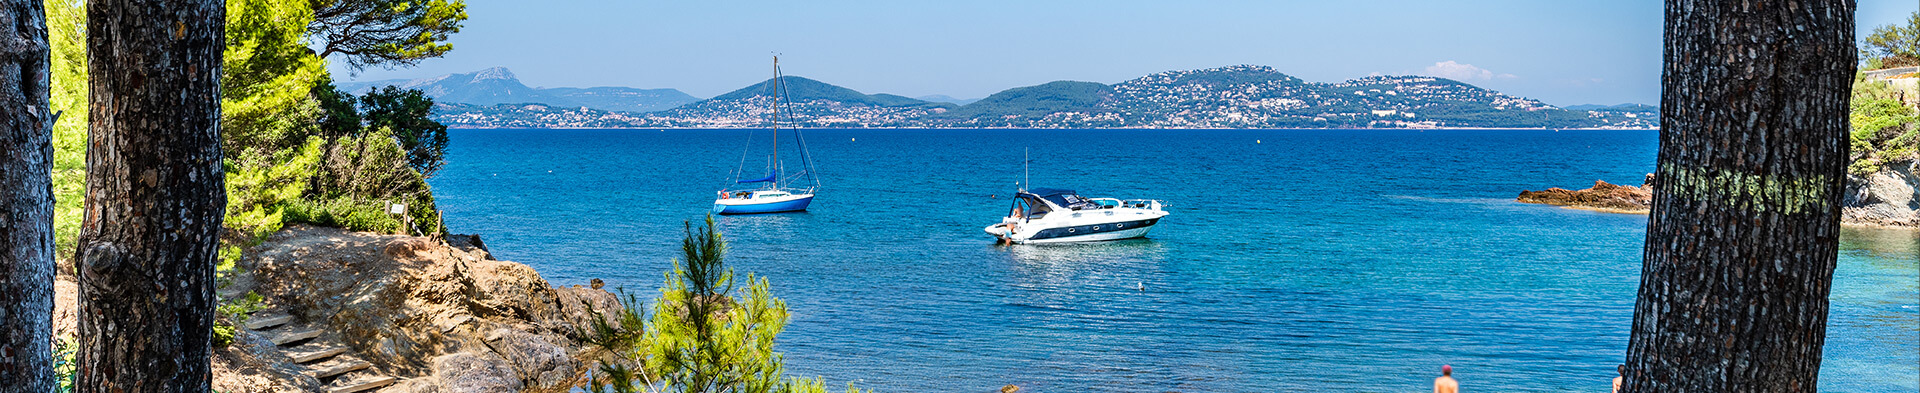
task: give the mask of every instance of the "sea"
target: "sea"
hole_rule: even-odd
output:
[[[1469,130],[807,129],[802,133],[820,182],[818,196],[806,213],[714,217],[727,242],[726,265],[743,277],[764,277],[793,314],[777,342],[791,376],[822,377],[829,387],[852,385],[881,392],[989,392],[1014,384],[1023,392],[1427,392],[1442,365],[1451,365],[1465,392],[1606,392],[1626,351],[1648,217],[1517,203],[1517,192],[1555,187],[1585,189],[1597,180],[1638,186],[1655,166],[1657,130]],[[556,286],[584,285],[595,278],[647,300],[657,294],[688,225],[701,225],[719,188],[767,173],[767,130],[545,129],[452,129],[444,169],[430,180],[451,233],[478,234],[498,258],[529,264]],[[1911,392],[1920,390],[1920,232],[1847,228],[1841,238],[1819,388],[1831,392]],[[1171,213],[1145,239],[1077,245],[999,245],[981,229],[1004,216],[1013,195],[1029,177],[1032,187],[1068,188],[1085,196],[1162,199]],[[780,160],[790,174],[803,166],[788,132]]]

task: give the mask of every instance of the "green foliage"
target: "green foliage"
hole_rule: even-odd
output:
[[[783,356],[773,351],[776,337],[783,329],[789,316],[785,302],[773,297],[767,279],[747,275],[745,293],[736,293],[735,273],[724,266],[725,243],[709,216],[701,229],[687,225],[682,245],[684,260],[675,260],[656,301],[648,308],[626,295],[626,306],[612,321],[598,317],[589,341],[610,353],[616,360],[604,362],[598,371],[590,375],[587,388],[596,393],[664,392],[739,393],[798,392],[825,392],[824,385],[816,379],[785,379]]]
[[[306,27],[307,32],[321,47],[320,57],[343,55],[349,66],[357,69],[372,65],[391,67],[412,65],[421,60],[442,56],[453,48],[445,42],[449,34],[458,32],[467,17],[464,0],[435,0],[421,1],[399,0],[309,0],[305,5],[316,11],[316,16]]]
[[[387,202],[407,205],[407,216],[414,222],[411,229],[397,223],[391,227],[418,235],[439,235],[445,232],[429,186],[422,175],[409,166],[406,155],[388,129],[381,128],[358,137],[341,137],[333,139],[322,161],[321,169],[312,179],[313,183],[305,200],[321,202],[304,204],[302,216],[316,221],[303,221],[324,225],[333,222],[355,225],[347,228],[384,227],[383,221],[373,219],[370,214],[385,215]]]
[[[360,97],[361,117],[365,119],[368,129],[388,129],[406,153],[406,159],[410,166],[424,177],[431,177],[444,163],[444,151],[447,143],[446,126],[431,119],[433,101],[418,90],[403,90],[393,86],[386,86]]]
[[[249,292],[241,298],[231,301],[224,301],[216,308],[216,319],[213,331],[213,342],[216,347],[225,347],[231,345],[234,341],[240,327],[245,324],[252,313],[265,308],[264,299],[260,294]]]
[[[322,116],[319,120],[319,126],[321,134],[328,137],[357,136],[364,130],[363,119],[358,112],[354,98],[351,94],[339,90],[332,84],[330,79],[313,87],[312,93],[319,102]]]
[[[227,204],[224,227],[240,232],[255,242],[280,229],[283,223],[283,206],[305,195],[325,153],[326,139],[317,137],[307,137],[307,142],[295,149],[277,151],[267,158],[255,154],[227,160],[226,168]]]
[[[52,142],[55,151],[52,172],[52,180],[55,203],[56,258],[65,266],[75,253],[75,244],[84,212],[82,206],[86,184],[86,160],[88,117],[87,55],[86,51],[85,2],[76,0],[45,0],[44,4],[51,52],[51,77],[50,96],[51,110],[61,114],[53,128]]]
[[[1863,39],[1861,58],[1867,62],[1866,70],[1920,65],[1920,11],[1916,11],[1910,16],[1906,26],[1888,25],[1875,28],[1873,32]]]
[[[1891,162],[1920,159],[1920,113],[1901,102],[1896,93],[1887,83],[1879,81],[1869,81],[1863,77],[1856,77],[1850,102],[1850,120],[1853,128],[1850,134],[1850,153],[1852,160],[1848,170],[1855,174],[1866,174],[1884,169]]]
[[[343,228],[351,230],[385,233],[395,233],[400,231],[402,223],[386,213],[384,207],[376,202],[360,201],[344,198],[321,201],[297,200],[285,204],[285,220],[290,223],[297,222],[323,226]]]
[[[230,0],[227,4],[226,42],[222,78],[222,126],[223,148],[228,157],[250,154],[266,154],[298,147],[317,132],[318,120],[322,113],[319,102],[310,94],[311,88],[328,79],[325,62],[304,44],[305,27],[313,18],[313,12],[304,2],[268,0]]]
[[[72,336],[64,336],[55,339],[51,359],[55,376],[58,382],[55,393],[71,393],[75,391],[77,365],[76,358],[79,346],[76,339]]]

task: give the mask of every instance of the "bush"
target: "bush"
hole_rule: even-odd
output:
[[[360,231],[387,233],[398,233],[401,229],[402,223],[386,213],[385,207],[376,202],[365,202],[342,198],[326,201],[294,200],[285,205],[284,221],[291,223],[297,222]]]
[[[1867,174],[1885,169],[1888,163],[1920,159],[1920,114],[1900,101],[1893,89],[1885,83],[1866,80],[1857,76],[1850,102],[1850,120],[1853,128],[1850,134],[1850,159],[1849,172],[1855,174]]]
[[[688,223],[682,245],[686,264],[676,260],[650,312],[630,295],[625,297],[625,307],[610,321],[598,314],[588,341],[611,354],[613,360],[603,362],[598,372],[589,375],[587,388],[596,393],[657,391],[672,392],[772,392],[825,393],[824,384],[817,379],[785,378],[783,356],[773,351],[776,336],[783,330],[789,315],[785,302],[771,296],[768,280],[748,275],[744,293],[735,293],[734,273],[723,265],[725,245],[710,216],[701,230],[695,230]],[[849,385],[848,392],[860,392]]]
[[[403,228],[399,221],[390,220],[394,229],[383,232],[393,233],[403,229],[412,234],[431,236],[443,236],[444,229],[429,186],[422,175],[409,166],[406,154],[386,130],[380,129],[359,137],[342,137],[333,139],[310,186],[306,200],[323,202],[327,209],[322,209],[336,218],[335,222],[351,222],[359,224],[372,224],[372,217],[353,218],[353,212],[365,216],[369,211],[385,218],[387,203],[400,203],[408,206],[407,215],[413,221],[413,228]]]
[[[296,149],[280,151],[267,158],[252,154],[227,161],[226,170],[227,203],[224,226],[245,236],[249,245],[280,229],[283,223],[283,207],[286,203],[297,200],[307,193],[312,177],[316,174],[325,146],[325,138],[309,137],[305,143]]]

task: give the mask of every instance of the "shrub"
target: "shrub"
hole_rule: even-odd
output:
[[[1868,81],[1862,76],[1856,78],[1850,103],[1850,121],[1852,125],[1850,136],[1850,153],[1852,161],[1848,170],[1854,174],[1866,174],[1884,169],[1888,163],[1920,158],[1920,113],[1901,102],[1892,88],[1883,82]]]
[[[386,213],[385,207],[376,202],[366,202],[343,198],[324,201],[294,200],[285,205],[284,221],[291,223],[295,222],[360,231],[387,233],[398,233],[401,229],[402,223]]]
[[[608,352],[614,360],[604,362],[598,371],[590,375],[586,387],[595,393],[659,391],[670,392],[825,392],[824,384],[817,379],[785,378],[783,356],[773,351],[776,337],[783,329],[789,316],[786,304],[771,295],[768,280],[748,275],[744,293],[735,293],[734,273],[722,264],[726,244],[708,217],[703,228],[695,230],[688,223],[682,245],[686,263],[676,260],[650,312],[631,296],[625,296],[625,307],[610,321],[598,314],[588,341]],[[860,392],[849,385],[848,392]]]
[[[429,236],[444,235],[444,228],[432,196],[430,187],[419,173],[409,166],[405,153],[386,130],[380,129],[359,137],[341,137],[333,139],[310,186],[306,199],[313,201],[325,201],[336,219],[349,219],[352,212],[377,212],[384,218],[387,203],[402,203],[408,206],[407,215],[413,222],[413,228],[403,228],[410,233]],[[402,229],[398,221],[394,221],[391,232]],[[364,223],[372,218],[354,220]]]

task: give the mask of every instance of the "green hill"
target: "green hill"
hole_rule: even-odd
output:
[[[1112,112],[1110,105],[1114,100],[1112,87],[1101,83],[1072,81],[1057,81],[1039,85],[1009,89],[989,96],[973,103],[933,116],[940,119],[977,122],[981,126],[997,126],[1039,121],[1057,113],[1072,113],[1095,114]]]
[[[780,80],[787,92],[787,98],[793,102],[800,102],[814,100],[836,101],[841,103],[888,107],[912,106],[934,104],[929,102],[891,94],[864,94],[854,90],[797,76],[785,76]],[[775,79],[771,79],[712,98],[705,101],[742,101],[756,97],[771,96]]]

